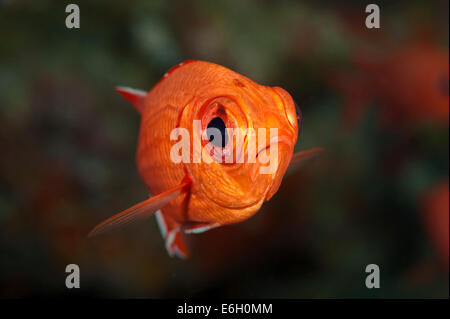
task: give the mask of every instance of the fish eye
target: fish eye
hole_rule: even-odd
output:
[[[209,141],[214,145],[222,148],[226,146],[228,142],[228,137],[226,128],[225,123],[222,118],[218,117],[214,117],[209,123],[206,131],[208,138]],[[221,141],[218,137],[216,140],[213,134],[212,129],[215,129],[220,131],[221,137]]]

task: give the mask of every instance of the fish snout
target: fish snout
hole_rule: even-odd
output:
[[[291,160],[293,153],[294,145],[282,142],[277,143],[278,151],[277,149],[278,156],[278,160],[276,164],[276,169],[272,175],[272,180],[270,184],[267,189],[266,198],[265,196],[265,201],[269,200],[278,190],[284,175],[288,167]]]
[[[286,132],[280,131],[281,133],[275,136],[271,137],[270,141],[265,145],[260,146],[256,155],[256,159],[258,170],[253,172],[256,174],[265,174],[270,179],[266,189],[267,191],[265,200],[270,199],[275,194],[279,187],[292,157],[295,141],[292,136],[292,132]]]

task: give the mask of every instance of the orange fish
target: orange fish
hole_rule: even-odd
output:
[[[404,47],[391,50],[387,53],[378,56],[371,53],[359,52],[353,62],[356,67],[356,72],[342,74],[331,80],[334,86],[340,90],[344,98],[344,119],[347,125],[353,126],[359,123],[368,105],[374,100],[380,103],[379,115],[382,124],[395,127],[399,125],[419,124],[428,121],[439,124],[448,124],[449,114],[449,57],[447,51],[431,44],[418,42],[410,44]]]
[[[269,200],[277,191],[285,172],[290,164],[301,163],[324,151],[321,147],[292,155],[299,129],[300,118],[293,100],[285,90],[277,87],[262,86],[245,77],[219,65],[207,62],[190,60],[173,67],[148,93],[138,90],[120,87],[116,90],[135,106],[142,116],[137,151],[137,164],[140,175],[153,196],[106,220],[94,228],[89,237],[128,223],[146,219],[154,213],[169,253],[186,259],[188,252],[181,234],[198,233],[220,226],[242,221],[254,215],[265,201]],[[196,150],[192,151],[181,163],[173,160],[173,147],[177,142],[172,135],[178,129],[184,129],[189,135],[188,146],[202,152],[206,160],[195,161]],[[266,154],[272,151],[276,153],[278,159],[274,171],[262,175],[261,168],[265,165],[258,161],[240,161],[238,155],[250,158],[250,153],[255,153],[258,160],[262,151]],[[248,135],[241,139],[227,133],[230,128],[247,132],[251,129],[257,130],[257,138],[264,142],[256,148],[251,145]],[[261,135],[259,129],[278,128],[277,138]],[[212,127],[221,133],[222,139],[204,135]]]

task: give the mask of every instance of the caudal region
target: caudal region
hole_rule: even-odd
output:
[[[187,258],[189,253],[183,239],[184,234],[198,233],[222,226],[243,221],[254,215],[277,191],[287,169],[302,166],[296,164],[304,162],[324,152],[320,147],[293,154],[302,122],[301,114],[289,93],[281,88],[259,85],[248,78],[217,64],[191,60],[173,67],[149,92],[119,86],[116,91],[132,104],[141,115],[141,126],[137,148],[137,162],[138,170],[151,196],[139,203],[103,221],[90,232],[89,236],[94,236],[124,225],[145,220],[155,215],[169,255]]]

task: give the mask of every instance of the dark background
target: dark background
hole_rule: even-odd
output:
[[[76,1],[81,10],[81,29],[66,29],[65,1],[0,1],[0,297],[61,296],[128,297],[373,298],[448,298],[448,178],[449,174],[448,81],[448,1],[377,1],[381,9],[381,29],[365,29],[365,3],[356,1],[248,1]],[[324,145],[328,154],[285,178],[277,195],[252,218],[244,222],[188,237],[192,255],[187,261],[169,258],[154,219],[87,241],[86,235],[98,222],[146,198],[147,192],[136,171],[135,154],[140,118],[133,108],[113,91],[117,84],[148,90],[172,66],[186,59],[201,59],[224,65],[262,84],[284,87],[295,99],[303,111],[303,129],[295,150]],[[74,263],[81,267],[81,289],[68,291],[65,286],[65,265]],[[365,288],[365,266],[374,262],[381,268],[381,289]]]

